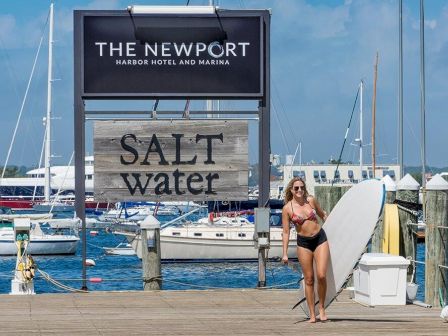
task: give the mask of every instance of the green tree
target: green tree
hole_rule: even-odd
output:
[[[409,174],[420,184],[421,186],[422,184],[422,173],[420,172],[413,172]]]

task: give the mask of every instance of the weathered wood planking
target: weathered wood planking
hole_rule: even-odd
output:
[[[248,181],[248,121],[232,121],[154,120],[150,121],[97,121],[94,125],[95,180],[94,185],[95,198],[112,202],[138,200],[243,200],[247,199]]]
[[[398,208],[399,215],[400,227],[400,239],[399,243],[400,255],[406,258],[409,257],[414,260],[416,259],[417,241],[417,229],[418,229],[416,225],[409,225],[409,223],[413,224],[417,224],[418,220],[416,216],[408,211]],[[419,202],[419,190],[402,190],[398,188],[396,195],[396,199],[416,204]],[[408,268],[408,273],[407,277],[408,281],[411,281],[412,275],[414,272],[415,264],[411,263]]]
[[[448,190],[428,190],[426,202],[426,229],[425,238],[426,242],[425,271],[425,302],[431,304],[438,308],[442,302],[448,303],[448,270],[444,268],[448,266]],[[439,267],[441,265],[445,267]]]
[[[366,307],[360,305],[349,299],[344,291],[328,309],[329,322],[310,324],[306,322],[304,312],[290,309],[296,299],[297,290],[273,290],[233,289],[235,290],[139,291],[105,292],[94,291],[87,294],[42,294],[30,296],[0,295],[0,320],[2,325],[1,334],[8,335],[139,335],[212,335],[216,336],[239,335],[291,335],[295,336],[320,335],[330,336],[351,335],[360,336],[397,335],[418,336],[416,335],[446,336],[448,325],[439,317],[440,309],[426,309],[415,305]],[[95,290],[94,284],[89,288]]]

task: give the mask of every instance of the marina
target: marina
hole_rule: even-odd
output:
[[[18,50],[26,56],[37,47],[15,126],[11,124],[12,94],[4,85],[5,127],[15,131],[3,139],[5,155],[0,182],[0,334],[129,335],[376,335],[380,334],[447,335],[448,318],[448,169],[438,134],[443,123],[431,121],[431,160],[440,168],[428,167],[426,155],[425,22],[429,27],[431,64],[430,119],[441,113],[445,85],[435,75],[440,73],[440,28],[448,6],[431,3],[429,19],[424,20],[424,5],[406,4],[407,41],[414,41],[416,12],[420,14],[420,145],[403,148],[403,4],[355,2],[315,4],[311,1],[281,3],[268,0],[261,6],[240,0],[238,8],[211,0],[205,6],[194,3],[129,5],[120,0],[109,3],[86,0],[55,3],[50,0],[47,20],[37,4],[29,2],[38,16],[24,29],[19,12],[0,16],[0,57],[7,83],[16,78],[14,68],[31,62],[24,56],[11,63]],[[406,131],[415,135],[415,84],[410,84],[406,96]],[[366,140],[366,98],[371,99],[370,141]],[[388,50],[396,47],[389,30],[398,28],[398,58]],[[49,45],[45,67],[39,59],[44,40]],[[33,116],[21,117],[30,108],[43,115],[43,124]],[[407,55],[415,67],[417,45],[410,46]],[[27,96],[38,87],[39,102]],[[394,105],[398,99],[398,116],[390,117]],[[56,82],[69,72],[69,83]],[[391,75],[397,66],[399,80]],[[16,32],[29,31],[21,39]],[[59,111],[64,115],[57,127]],[[19,81],[26,79],[22,69]],[[283,97],[289,97],[285,110]]]

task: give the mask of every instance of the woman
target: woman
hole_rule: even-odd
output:
[[[325,232],[320,226],[317,220],[318,215],[324,222],[327,216],[321,208],[316,199],[308,194],[305,183],[301,178],[295,176],[288,184],[285,193],[284,206],[282,210],[283,244],[283,253],[282,262],[286,264],[288,260],[287,250],[289,242],[290,223],[294,223],[297,233],[297,251],[298,257],[303,273],[305,284],[305,294],[308,306],[310,307],[310,323],[316,322],[315,310],[313,309],[315,300],[314,295],[314,271],[316,272],[317,284],[317,290],[319,298],[319,316],[321,321],[327,320],[325,309],[325,299],[327,286],[326,279],[326,275],[329,256],[329,246]],[[316,265],[316,270],[313,269],[313,260]]]

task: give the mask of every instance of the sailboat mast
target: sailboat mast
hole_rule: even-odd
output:
[[[375,178],[376,162],[376,157],[375,153],[376,149],[375,146],[375,132],[376,124],[375,126],[376,118],[376,88],[377,78],[378,56],[378,51],[376,54],[376,60],[374,70],[374,89],[373,93],[372,114],[372,172],[373,178]]]
[[[51,113],[52,105],[51,107],[52,97],[52,65],[53,43],[53,8],[54,4],[52,2],[50,5],[49,27],[48,46],[48,71],[47,94],[47,110],[45,123],[46,127],[45,150],[45,183],[44,190],[45,200],[47,203],[50,199],[51,189],[51,174],[50,170],[51,164]]]
[[[398,118],[399,133],[398,138],[398,161],[400,169],[400,179],[404,176],[403,166],[404,168],[403,159],[403,46],[402,39],[403,33],[402,26],[403,28],[402,11],[402,0],[399,0],[399,95]]]
[[[420,0],[420,96],[421,104],[420,108],[421,112],[421,149],[422,171],[422,185],[424,192],[426,187],[426,129],[425,122],[426,118],[425,113],[425,68],[424,37],[424,4],[423,0]]]
[[[213,111],[214,107],[213,100],[209,99],[206,102],[206,111],[210,111],[209,112]],[[209,6],[215,6],[215,4],[214,0],[209,0]],[[211,113],[209,114],[207,114],[207,118],[213,118],[213,114]]]
[[[359,116],[360,122],[359,141],[359,151],[360,171],[360,176],[362,180],[363,162],[363,82],[361,79],[360,86],[360,107],[359,105],[360,111],[360,118]]]

